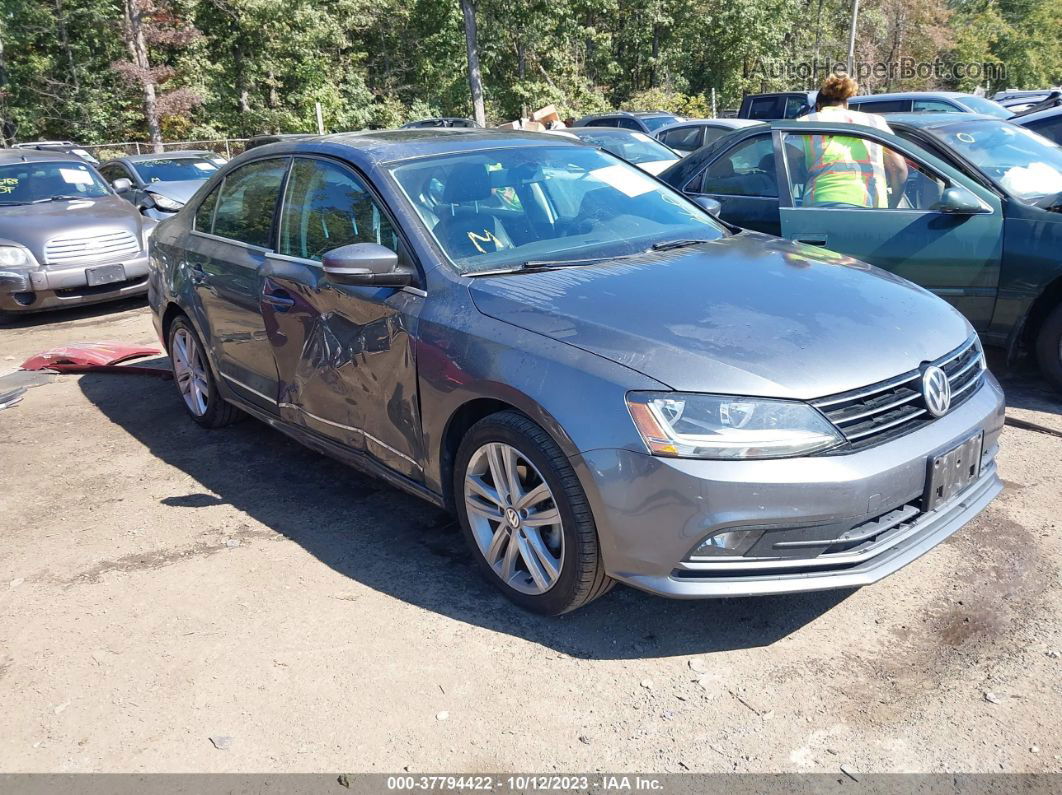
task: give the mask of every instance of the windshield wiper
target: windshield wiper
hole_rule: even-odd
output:
[[[30,203],[33,204],[37,204],[55,201],[61,201],[80,200],[83,196],[60,194],[36,200]]]
[[[697,245],[714,241],[703,239],[694,239],[678,239],[656,243],[651,246],[651,251],[664,251]]]

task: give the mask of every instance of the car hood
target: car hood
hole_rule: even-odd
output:
[[[180,181],[148,183],[143,189],[148,192],[160,194],[165,197],[184,204],[193,196],[206,180],[184,180]]]
[[[640,372],[676,390],[802,399],[812,399],[871,384],[909,371],[960,346],[972,332],[966,320],[942,300],[910,282],[842,255],[756,233],[745,232],[710,243],[640,257],[534,273],[471,278],[472,299],[483,314],[572,345]]]
[[[39,263],[45,263],[44,250],[46,242],[55,237],[82,234],[86,236],[124,230],[130,232],[143,245],[144,218],[132,204],[115,195],[92,199],[48,202],[39,204],[0,207],[0,238],[18,243],[29,249]]]

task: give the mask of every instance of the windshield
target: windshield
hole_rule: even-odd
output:
[[[206,180],[218,167],[215,162],[201,157],[186,157],[180,158],[137,161],[132,164],[145,183],[191,180]]]
[[[985,98],[974,96],[964,96],[956,99],[958,102],[976,113],[982,113],[995,116],[1002,119],[1009,119],[1014,115],[1012,111],[1003,106],[997,102]]]
[[[49,161],[45,162],[26,162],[0,166],[0,204],[7,205],[48,201],[54,197],[73,198],[99,198],[110,194],[109,188],[90,166],[79,162],[65,161]]]
[[[648,250],[653,244],[676,240],[714,240],[725,234],[719,225],[689,200],[635,168],[598,149],[572,146],[524,147],[428,158],[394,166],[391,172],[448,258],[462,274],[518,266],[527,262],[602,259]]]
[[[1023,201],[1032,202],[1062,193],[1062,149],[1045,138],[1022,127],[1003,121],[981,120],[956,123],[933,129],[933,133],[975,165],[1005,192]]]
[[[665,126],[681,121],[678,117],[664,115],[666,116],[641,117],[640,120],[650,131],[655,131]]]
[[[600,147],[634,164],[658,161],[673,161],[679,159],[673,151],[658,141],[643,133],[633,131],[628,134],[606,133],[593,131],[583,132],[583,129],[594,130],[594,128],[577,128],[575,135],[583,141]]]

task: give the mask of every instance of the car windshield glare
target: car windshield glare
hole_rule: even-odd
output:
[[[1062,192],[1062,148],[1032,131],[1005,121],[980,120],[949,125],[936,131],[938,136],[975,165],[1005,192],[1023,201],[1033,202]]]
[[[974,112],[995,116],[1002,119],[1010,119],[1013,115],[1013,111],[1008,109],[995,101],[981,97],[975,96],[965,96],[961,98],[961,103]]]
[[[54,197],[75,198],[96,198],[107,196],[110,192],[105,183],[88,165],[79,162],[63,161],[46,161],[42,162],[24,162],[0,166],[0,204],[26,204],[39,201],[46,201]]]
[[[676,161],[678,157],[672,150],[644,133],[631,131],[629,135],[587,132],[583,134],[580,130],[577,136],[583,141],[602,148],[634,164],[662,161]],[[595,128],[584,128],[591,130]]]
[[[145,183],[191,180],[204,180],[210,177],[218,168],[217,164],[205,158],[190,157],[188,158],[163,158],[152,160],[137,161],[133,165]]]
[[[568,145],[513,148],[427,158],[392,166],[392,174],[443,251],[459,272],[466,273],[517,266],[529,261],[542,262],[611,258],[648,250],[657,243],[681,239],[714,240],[724,235],[723,229],[706,212],[676,192],[632,166],[598,149]]]

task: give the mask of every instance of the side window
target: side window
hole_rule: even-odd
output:
[[[794,206],[805,207],[919,210],[932,210],[939,200],[946,185],[945,181],[927,168],[886,146],[860,136],[799,135],[789,134],[784,138],[787,163],[788,181]],[[908,171],[906,181],[900,186],[889,185],[885,164],[887,158],[904,160]],[[897,198],[896,191],[903,194]]]
[[[913,101],[913,105],[912,110],[916,112],[960,112],[961,109],[945,101],[928,99],[919,99]]]
[[[707,146],[713,143],[731,131],[730,129],[719,127],[703,127],[704,134],[703,141],[700,146]]]
[[[798,118],[806,110],[808,103],[804,97],[797,97],[787,97],[785,106],[784,117],[788,119]]]
[[[755,99],[751,101],[748,119],[773,119],[780,118],[778,111],[780,108],[780,98],[775,96],[768,96]]]
[[[910,110],[910,100],[883,100],[881,101],[867,101],[856,103],[850,102],[849,105],[852,110],[856,110],[867,113],[905,112]]]
[[[613,127],[618,126],[616,118],[600,118],[589,121],[586,126],[595,127]]]
[[[615,126],[630,130],[643,131],[643,127],[638,122],[633,119],[627,118],[620,118],[615,121]]]
[[[1062,145],[1062,115],[1027,124],[1026,127],[1056,143]]]
[[[212,233],[212,228],[215,208],[217,204],[218,197],[220,190],[220,186],[214,188],[203,200],[196,211],[194,218],[194,229],[207,233]]]
[[[240,167],[227,175],[222,186],[214,219],[213,234],[245,243],[266,248],[270,246],[272,229],[278,196],[288,163],[287,159],[271,159],[256,162]]]
[[[731,149],[710,165],[704,174],[701,192],[722,195],[774,198],[778,197],[772,138],[768,135],[761,135],[744,142]]]
[[[99,169],[101,174],[108,183],[113,184],[115,180],[122,178],[128,178],[128,175],[122,167],[117,164],[104,165]]]
[[[678,151],[685,152],[691,152],[701,147],[702,128],[695,126],[688,126],[670,130],[664,134],[662,142],[668,146]]]
[[[288,183],[281,220],[278,253],[318,261],[328,250],[354,243],[377,243],[397,252],[399,239],[391,223],[361,182],[354,174],[332,163],[310,159],[296,159]]]

